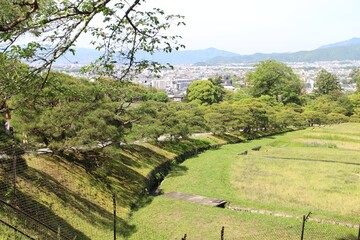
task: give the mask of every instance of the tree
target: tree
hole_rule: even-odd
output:
[[[324,69],[321,69],[317,75],[316,78],[315,89],[315,93],[318,95],[322,95],[329,94],[333,92],[339,92],[341,91],[341,87],[339,82],[336,76],[332,74]]]
[[[354,69],[349,73],[350,83],[359,83],[360,81],[360,68],[356,68]]]
[[[39,0],[23,0],[21,1],[0,1],[0,48],[14,57],[36,63],[37,67],[34,72],[40,72],[47,68],[51,68],[52,64],[61,56],[68,51],[75,53],[74,47],[81,35],[88,34],[89,41],[96,49],[104,51],[102,55],[88,70],[94,71],[99,74],[110,75],[122,79],[132,71],[138,72],[146,68],[157,72],[162,67],[158,63],[137,59],[135,53],[140,50],[151,53],[158,51],[170,52],[184,46],[178,42],[179,36],[170,36],[163,34],[173,25],[184,25],[183,17],[178,15],[167,15],[160,9],[156,8],[145,11],[141,10],[141,6],[146,0],[134,0],[130,1],[120,0]],[[25,37],[32,40],[24,46],[19,40]]]
[[[327,123],[332,124],[338,124],[346,122],[349,122],[349,117],[345,116],[344,114],[338,113],[331,113],[327,115]]]
[[[305,125],[305,120],[304,120],[299,112],[297,112],[290,108],[285,108],[276,114],[276,119],[282,128],[285,128],[289,126],[293,126],[297,127]]]
[[[142,97],[137,95],[137,90],[134,94],[132,84],[109,79],[100,79],[93,82],[86,79],[82,79],[74,78],[64,74],[56,73],[51,73],[42,91],[36,92],[32,91],[19,93],[11,100],[11,105],[14,109],[14,126],[20,131],[26,132],[30,138],[45,145],[60,154],[69,149],[88,149],[103,143],[116,142],[123,140],[126,133],[131,126],[132,121],[136,120],[131,116],[129,108],[132,101]]]
[[[19,92],[23,89],[27,87],[32,87],[29,83],[31,81],[26,81],[22,77],[23,75],[27,75],[30,70],[25,64],[19,62],[18,60],[9,58],[6,54],[0,54],[0,112],[9,112],[8,103],[9,99],[14,95]]]
[[[187,93],[186,97],[187,101],[194,101],[198,100],[201,104],[206,104],[210,105],[214,103],[218,103],[222,101],[224,96],[225,92],[222,86],[218,85],[216,85],[210,80],[198,80],[193,82],[189,85],[187,89]]]
[[[249,90],[250,94],[254,97],[259,97],[263,95],[268,95],[276,98],[280,102],[286,103],[293,102],[298,102],[302,87],[302,83],[297,75],[293,73],[292,69],[283,63],[280,63],[273,60],[266,60],[259,63],[255,65],[255,71],[247,74],[245,80],[249,86]]]
[[[160,91],[155,88],[150,88],[148,92],[147,90],[146,96],[145,94],[143,98],[144,101],[153,100],[159,102],[168,102],[169,100],[168,94],[164,91]]]
[[[240,101],[235,102],[233,105],[234,110],[233,115],[236,120],[234,123],[234,129],[238,134],[241,130],[246,133],[250,133],[267,129],[269,125],[269,116],[268,112],[272,109],[272,107],[263,102],[258,99],[252,98],[248,98]]]
[[[302,114],[303,118],[304,117],[308,124],[308,126],[313,126],[315,124],[319,125],[323,124],[327,122],[327,119],[326,114],[322,113],[324,112],[320,112],[309,110],[305,110]]]
[[[223,102],[211,105],[207,110],[204,116],[205,121],[207,126],[214,135],[220,135],[233,130],[235,121],[236,121],[234,117],[234,109],[232,105],[228,102],[225,101]]]
[[[135,109],[139,116],[139,121],[137,121],[132,130],[131,137],[134,139],[144,139],[157,141],[160,136],[170,135],[171,139],[186,138],[192,133],[197,132],[203,132],[205,128],[204,119],[204,114],[202,109],[197,103],[189,103],[169,102],[167,103],[151,101],[151,100],[142,103]]]

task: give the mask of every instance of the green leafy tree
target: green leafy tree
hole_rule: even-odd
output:
[[[322,95],[329,94],[333,92],[339,92],[341,91],[341,87],[339,82],[337,78],[334,74],[332,74],[324,69],[321,69],[319,73],[317,74],[316,78],[315,89],[315,93],[318,95]]]
[[[36,71],[40,72],[46,68],[50,68],[55,61],[66,52],[75,53],[75,46],[80,37],[86,34],[90,44],[102,51],[102,56],[88,69],[98,73],[123,78],[133,71],[137,72],[146,69],[157,71],[162,68],[158,63],[136,58],[136,52],[140,50],[151,53],[157,51],[170,52],[184,46],[178,42],[180,36],[172,36],[164,34],[172,25],[184,25],[183,17],[178,15],[166,15],[163,10],[156,8],[144,11],[141,5],[145,4],[145,0],[134,0],[130,1],[118,0],[26,0],[22,1],[0,1],[0,45],[4,51],[9,53],[14,57],[36,62],[37,66]],[[31,41],[24,46],[19,40],[25,37]]]
[[[297,112],[290,108],[285,108],[276,114],[276,119],[282,128],[285,128],[291,126],[299,127],[305,125],[305,120],[301,115],[301,113]]]
[[[242,131],[246,133],[250,133],[267,129],[269,125],[269,117],[268,113],[271,109],[271,107],[265,103],[254,98],[249,98],[241,101],[235,102],[233,106],[234,108],[234,117],[236,120],[234,123],[234,129],[237,134]]]
[[[273,60],[268,60],[266,61],[262,61],[255,65],[255,71],[247,74],[245,80],[249,87],[249,93],[254,97],[259,97],[263,95],[268,95],[273,97],[279,101],[285,103],[294,102],[298,102],[302,87],[302,84],[299,78],[292,70],[292,69],[283,63],[277,62]]]
[[[145,139],[151,141],[157,141],[160,136],[170,136],[171,139],[186,138],[191,134],[197,132],[203,132],[205,128],[204,117],[204,111],[200,106],[194,103],[185,103],[171,102],[167,103],[151,101],[147,101],[142,103],[135,109],[138,114],[139,119],[133,127],[131,135],[131,138],[136,139]]]
[[[10,112],[8,105],[8,101],[10,100],[12,96],[22,91],[27,88],[32,87],[28,78],[27,82],[22,76],[28,75],[29,71],[29,67],[15,59],[12,59],[7,56],[7,54],[0,53],[0,112]]]
[[[131,84],[123,83],[118,81],[107,79],[102,79],[92,82],[86,79],[79,79],[58,73],[51,73],[42,91],[22,93],[17,95],[12,99],[11,104],[14,109],[14,124],[18,131],[22,131],[27,133],[29,137],[45,145],[58,153],[62,153],[66,150],[71,149],[79,149],[96,146],[98,144],[121,141],[129,128],[133,119],[128,110],[132,100],[140,97],[132,94]]]
[[[204,117],[207,126],[214,135],[219,135],[223,134],[227,132],[232,132],[235,122],[236,121],[234,117],[234,109],[232,105],[228,102],[225,101],[220,103],[211,105],[206,111]]]
[[[210,105],[214,103],[218,103],[222,101],[225,93],[225,92],[222,86],[216,85],[210,80],[200,80],[192,82],[187,89],[186,100],[190,102],[193,101],[198,101],[202,104],[206,104]]]
[[[155,88],[150,88],[150,91],[146,91],[148,92],[143,96],[143,100],[145,101],[152,100],[160,102],[168,102],[169,100],[169,98],[166,92],[164,91],[160,91]]]
[[[326,113],[325,115],[323,112],[319,112],[310,110],[305,110],[302,114],[302,115],[306,121],[308,126],[319,125],[325,124],[327,121]]]
[[[346,122],[349,122],[349,117],[345,116],[344,114],[338,113],[331,113],[327,115],[327,123],[332,124],[338,124]]]
[[[356,94],[351,94],[353,95],[349,96],[349,99],[351,103],[354,108],[360,108],[360,94],[358,93],[354,93]]]
[[[173,114],[164,122],[167,128],[167,132],[171,137],[176,139],[180,137],[184,139],[188,138],[191,134],[196,133],[203,132],[205,128],[204,117],[204,113],[197,103],[189,103],[179,104],[177,103],[170,108],[170,112],[171,111],[175,110]]]
[[[355,68],[357,69],[354,69],[349,73],[350,83],[356,83],[360,82],[360,68]]]

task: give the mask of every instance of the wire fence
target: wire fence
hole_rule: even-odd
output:
[[[118,200],[114,194],[106,200],[113,212],[100,208],[94,204],[85,200],[69,191],[65,194],[65,186],[60,180],[54,178],[58,171],[55,164],[47,166],[47,174],[41,171],[42,167],[48,163],[35,160],[30,164],[24,157],[27,153],[21,143],[17,141],[13,134],[8,131],[0,131],[0,240],[15,239],[19,240],[26,239],[47,239],[51,240],[96,239],[106,240],[127,237],[123,234],[118,235],[119,231],[127,232],[126,228],[134,228],[134,226],[124,224],[116,215],[117,211],[116,207]],[[312,239],[353,240],[360,240],[360,226],[333,225],[329,228],[329,223],[318,222],[308,214],[288,225],[284,226],[269,225],[255,233],[247,231],[246,227],[238,229],[232,226],[219,227],[214,234],[212,239],[252,239],[256,240],[295,239],[308,240]],[[83,222],[64,220],[64,217],[56,213],[59,207],[64,208],[64,214],[78,214],[80,218],[98,217],[100,221],[94,221],[94,229],[105,222],[107,227],[113,225],[108,230],[106,235],[79,231],[77,226]],[[200,236],[190,232],[182,235],[172,237],[171,239],[205,239]],[[55,206],[51,199],[56,196],[62,202],[61,206]],[[80,205],[71,205],[72,199],[82,200]],[[141,239],[153,239],[148,234]],[[45,199],[44,194],[55,194]],[[147,228],[145,224],[137,228]]]
[[[192,230],[190,225],[188,231],[182,232],[177,230],[177,227],[182,228],[181,223],[177,222],[173,224],[173,229],[166,228],[166,232],[159,224],[160,232],[156,229],[148,226],[140,226],[146,230],[141,230],[141,233],[135,234],[135,237],[130,239],[143,240],[172,239],[181,240],[231,240],[359,240],[359,227],[333,226],[329,227],[330,224],[320,223],[310,220],[306,223],[304,233],[302,230],[302,224],[301,219],[292,219],[290,224],[285,225],[281,223],[277,225],[276,221],[260,228],[254,229],[254,226],[250,226],[246,223],[239,222],[238,226],[224,222],[224,226],[214,226],[194,227]],[[208,225],[212,225],[210,222]]]
[[[234,234],[233,227],[219,227],[217,232],[214,234],[212,239],[228,240],[232,239],[237,240],[247,239],[258,240],[277,240],[281,239],[292,240],[354,240],[360,240],[360,226],[356,228],[338,225],[334,227],[329,228],[329,224],[320,223],[313,221],[306,221],[304,226],[302,227],[299,220],[298,222],[299,224],[294,225],[290,225],[285,228],[277,228],[276,226],[272,226],[268,228],[264,228],[263,230],[256,233],[250,233],[245,230],[241,233]],[[174,239],[188,240],[191,239],[206,239],[198,236],[194,238],[192,234],[187,234],[182,235]],[[144,238],[142,239],[153,239],[151,238]]]
[[[23,156],[26,152],[20,146],[11,132],[3,131],[0,136],[0,227],[1,233],[0,239],[9,239],[15,237],[14,239],[74,239],[76,236],[76,231],[72,231],[68,224],[59,217],[54,214],[49,207],[42,203],[40,197],[35,191],[39,185],[43,184],[40,177],[36,175],[36,171],[28,166]]]

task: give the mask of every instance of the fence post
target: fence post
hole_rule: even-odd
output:
[[[305,226],[306,218],[304,214],[303,216],[302,227],[301,236],[301,240],[305,239],[304,238],[304,234]]]
[[[303,217],[302,227],[301,240],[305,239],[304,238],[304,236],[305,224],[306,222],[309,218],[312,213],[313,212],[309,212],[306,216],[304,214]]]
[[[222,226],[221,233],[221,240],[224,240],[224,226]]]
[[[359,225],[358,238],[358,240],[360,240],[360,223]]]
[[[116,240],[116,196],[114,192],[113,195],[113,209],[114,221],[113,219],[114,223],[114,240]]]

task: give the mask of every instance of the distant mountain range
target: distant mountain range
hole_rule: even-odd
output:
[[[193,64],[199,62],[205,62],[209,60],[220,56],[223,57],[234,57],[239,55],[239,54],[226,51],[220,50],[213,48],[209,48],[201,50],[193,50],[175,51],[171,53],[158,52],[152,55],[146,52],[142,52],[138,53],[136,57],[139,59],[145,59],[159,62],[163,64],[169,63],[172,64]],[[76,55],[72,55],[72,53],[67,53],[56,62],[58,64],[88,64],[93,61],[95,61],[100,55],[101,57],[101,52],[93,49],[81,48],[76,48]]]
[[[162,63],[179,64],[212,65],[216,65],[236,63],[256,62],[271,59],[284,62],[304,62],[329,61],[360,60],[360,38],[354,38],[349,40],[322,46],[317,49],[309,51],[302,51],[291,53],[276,53],[268,54],[258,53],[250,55],[241,55],[236,53],[220,50],[213,48],[209,48],[202,50],[191,50],[177,51],[170,53],[156,53],[152,55],[145,53],[138,53],[137,58],[142,59],[146,59]],[[74,56],[69,53],[57,61],[57,64],[69,64],[73,63],[84,64],[88,64],[101,55],[101,52],[92,49],[76,48],[76,55]]]
[[[272,59],[283,62],[304,62],[327,61],[333,61],[356,60],[360,60],[360,38],[354,38],[350,40],[332,44],[326,45],[314,50],[308,51],[302,51],[291,53],[279,53],[265,54],[259,53],[251,55],[239,55],[232,57],[223,57],[221,56],[210,59],[208,61],[201,63],[196,63],[199,65],[210,65],[227,64],[234,63],[255,62],[259,62],[257,61]]]

